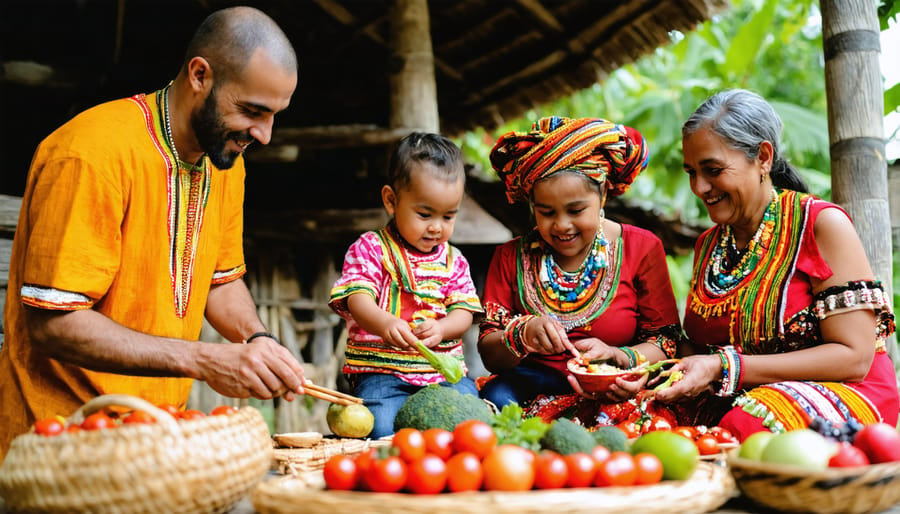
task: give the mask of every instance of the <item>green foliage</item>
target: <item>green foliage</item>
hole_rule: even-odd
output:
[[[509,403],[504,406],[500,412],[495,415],[492,425],[499,444],[513,444],[537,451],[541,449],[540,442],[551,426],[538,417],[524,417],[523,409],[517,403]]]
[[[394,430],[398,432],[401,428],[412,427],[421,430],[426,430],[430,428],[441,428],[452,431],[459,422],[469,419],[478,419],[490,424],[493,420],[494,416],[487,404],[477,396],[461,393],[452,388],[433,384],[423,388],[408,397],[397,413],[394,422]]]
[[[900,15],[900,2],[896,2],[893,0],[881,0],[881,1],[877,10],[879,18],[881,31],[887,30],[889,26],[889,22],[892,20],[896,22],[900,21],[899,13]]]

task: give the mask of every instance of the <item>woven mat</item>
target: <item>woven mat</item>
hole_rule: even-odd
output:
[[[328,459],[333,455],[342,454],[355,455],[373,447],[389,445],[391,440],[352,439],[330,438],[326,437],[310,448],[274,448],[274,469],[284,475],[296,475],[306,472],[321,470]]]
[[[271,514],[362,512],[402,514],[458,514],[462,512],[489,512],[493,514],[554,513],[614,514],[655,513],[665,514],[706,512],[716,509],[737,493],[735,485],[726,467],[701,461],[691,479],[683,481],[667,481],[656,485],[624,487],[564,489],[510,493],[502,492],[447,493],[435,495],[418,495],[398,493],[379,493],[325,490],[321,471],[304,473],[297,476],[272,479],[259,484],[252,493],[251,500],[258,513]]]

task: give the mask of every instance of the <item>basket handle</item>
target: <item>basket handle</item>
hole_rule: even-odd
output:
[[[121,406],[146,412],[155,418],[157,423],[165,425],[169,429],[178,429],[178,423],[172,415],[140,397],[122,394],[108,394],[96,397],[88,401],[73,413],[69,418],[69,422],[75,424],[80,424],[87,416],[104,408],[112,406]]]

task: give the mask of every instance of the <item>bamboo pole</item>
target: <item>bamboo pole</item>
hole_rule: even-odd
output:
[[[888,296],[892,299],[892,262],[891,231],[883,122],[883,89],[879,62],[880,46],[880,32],[875,3],[868,0],[821,0],[825,73],[832,169],[832,199],[845,208],[853,219],[875,276],[884,283]],[[887,345],[896,369],[900,372],[900,353],[897,348],[895,337]]]
[[[435,132],[439,130],[437,95],[431,35],[427,0],[395,0],[390,14],[392,51],[390,73],[391,108],[390,125],[391,129],[402,128]]]

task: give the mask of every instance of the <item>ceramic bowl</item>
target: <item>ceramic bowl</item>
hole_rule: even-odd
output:
[[[584,366],[575,358],[571,358],[567,363],[567,370],[574,375],[584,391],[590,393],[600,393],[608,391],[617,378],[624,378],[628,380],[635,380],[643,373],[625,370],[620,370],[604,373],[590,373],[586,371]]]

